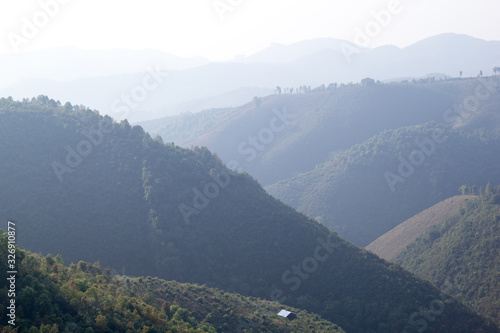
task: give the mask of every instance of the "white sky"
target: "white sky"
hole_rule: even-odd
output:
[[[185,57],[201,56],[214,60],[229,60],[238,55],[249,55],[262,49],[274,42],[288,44],[302,40],[323,37],[332,37],[354,42],[357,28],[363,29],[373,21],[372,12],[387,9],[390,2],[398,0],[306,0],[105,0],[0,0],[0,53],[15,53],[8,33],[23,36],[22,30],[25,20],[33,22],[33,17],[39,17],[42,27],[22,44],[18,44],[19,52],[27,52],[51,47],[72,46],[84,49],[105,49],[114,48],[137,49],[157,49]],[[371,47],[388,44],[404,47],[429,36],[449,32],[465,34],[487,40],[500,40],[500,0],[477,0],[473,1],[453,0],[400,0],[401,12],[391,16],[391,22],[370,39]],[[59,9],[47,22],[43,22],[42,4],[59,3]],[[216,1],[233,6],[232,10],[224,13],[222,21],[214,7]]]

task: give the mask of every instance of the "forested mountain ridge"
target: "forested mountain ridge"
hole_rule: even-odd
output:
[[[276,315],[284,307],[277,303],[227,293],[204,286],[185,284],[148,277],[131,278],[122,276],[112,276],[109,269],[101,267],[98,262],[92,264],[81,261],[68,267],[63,266],[63,257],[48,255],[44,257],[16,248],[17,268],[15,293],[16,309],[15,316],[8,316],[9,298],[2,297],[0,303],[0,314],[2,321],[6,318],[16,325],[5,325],[1,332],[150,332],[240,332],[251,329],[255,332],[309,332],[313,330],[320,332],[345,332],[340,328],[316,315],[297,309],[286,307],[289,311],[298,313],[297,319],[290,321]],[[9,288],[6,273],[8,269],[5,260],[0,263],[1,272],[0,292],[6,295]],[[7,258],[8,240],[7,234],[0,231],[0,253],[2,258]]]
[[[446,126],[433,123],[385,131],[360,144],[355,145],[350,149],[336,155],[328,162],[319,165],[313,170],[266,187],[269,193],[308,215],[317,219],[343,237],[360,246],[366,246],[380,236],[421,211],[451,196],[458,194],[458,189],[463,183],[476,184],[500,181],[498,170],[500,163],[500,141],[497,133],[484,130],[472,134]],[[359,204],[363,204],[363,209],[359,209]]]
[[[355,247],[321,225],[271,197],[249,175],[236,173],[224,167],[223,163],[206,149],[198,148],[187,150],[153,139],[138,126],[131,127],[125,120],[118,124],[94,111],[67,103],[63,106],[43,96],[17,103],[10,99],[0,99],[0,214],[0,220],[17,219],[19,245],[37,252],[62,254],[66,261],[98,261],[127,275],[149,275],[183,282],[198,283],[244,294],[274,300],[319,314],[350,332],[378,332],[414,330],[423,325],[440,332],[497,332],[496,328],[462,304],[449,300],[431,321],[417,312],[443,298],[439,290],[428,283],[362,249]]]
[[[459,298],[468,302],[479,311],[492,317],[500,325],[500,230],[499,226],[500,216],[500,186],[494,187],[489,184],[475,200],[471,200],[458,212],[449,218],[431,228],[427,233],[412,243],[393,260],[410,271],[430,281],[440,288],[447,280],[452,281],[458,286],[450,292]]]
[[[264,185],[270,184],[310,170],[327,160],[336,152],[350,148],[385,130],[426,123],[430,121],[463,126],[470,124],[469,128],[493,126],[490,117],[498,117],[496,105],[500,104],[497,77],[484,78],[457,79],[442,81],[423,80],[414,82],[383,84],[367,79],[356,85],[332,85],[319,87],[311,90],[307,87],[297,87],[294,94],[284,93],[258,98],[240,107],[208,110],[194,114],[188,114],[142,123],[145,129],[154,135],[158,134],[167,142],[172,142],[185,147],[193,145],[206,146],[218,155],[230,168],[247,171]],[[463,104],[475,102],[476,94],[481,97],[477,112],[470,112],[470,105],[465,110]]]

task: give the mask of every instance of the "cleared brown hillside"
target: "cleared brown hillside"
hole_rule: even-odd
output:
[[[401,252],[411,243],[426,232],[431,227],[442,221],[457,211],[465,201],[475,197],[471,195],[462,195],[449,198],[425,210],[400,224],[378,238],[365,248],[371,251],[380,257],[387,260],[391,260]]]

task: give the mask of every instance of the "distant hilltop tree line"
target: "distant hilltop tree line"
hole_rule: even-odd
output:
[[[331,90],[348,86],[370,86],[378,84],[382,84],[384,83],[376,79],[376,82],[373,78],[367,77],[356,83],[350,82],[346,84],[330,83],[327,87],[324,83],[314,88],[309,85],[305,85],[297,87],[286,87],[276,86],[274,93],[278,94],[297,94]],[[418,83],[422,84],[429,83],[436,81],[436,77],[429,77],[416,80],[417,79],[412,79],[411,83]],[[500,67],[494,67],[492,70],[495,75],[500,74]],[[483,72],[481,69],[476,77],[483,77]],[[396,83],[409,83],[409,80],[403,80]],[[459,77],[461,78],[463,75],[463,71],[459,71]],[[441,78],[438,80],[443,81],[443,79]]]
[[[285,87],[277,86],[274,92],[277,94],[296,94],[316,92],[330,90],[347,87],[358,86],[371,86],[379,84],[388,84],[409,83],[409,81],[405,80],[397,82],[384,83],[378,80],[374,80],[373,78],[367,77],[356,83],[350,82],[346,84],[342,83],[331,83],[327,85],[322,84],[314,88],[306,85],[297,87]],[[412,79],[412,83],[430,83],[435,81],[437,79],[434,77],[430,77],[425,79],[413,80]]]
[[[382,82],[373,80],[372,78],[363,78],[360,83],[356,83],[350,82],[346,84],[342,83],[341,84],[335,83],[330,83],[327,87],[324,83],[314,88],[310,86],[305,85],[297,87],[285,87],[283,89],[280,85],[275,88],[275,93],[280,94],[293,94],[308,93],[335,89],[349,86],[366,85],[377,84],[381,84]]]
[[[493,186],[489,182],[484,189],[481,185],[478,193],[476,185],[469,186],[467,185],[462,185],[459,189],[462,195],[478,195],[482,198],[487,200],[491,200],[491,203],[500,204],[500,185]]]
[[[86,106],[82,105],[73,105],[69,102],[67,102],[63,105],[59,100],[50,99],[47,95],[40,95],[31,99],[27,98],[23,98],[22,101],[23,104],[28,105],[26,104],[36,105],[40,107],[45,107],[54,108],[63,106],[65,110],[70,111],[83,111],[81,112],[92,111],[97,113],[100,113],[96,110],[92,110]],[[4,99],[6,103],[11,103],[15,100],[10,96]]]
[[[500,67],[497,66],[492,69],[494,75],[500,74]],[[483,77],[483,70],[480,70],[477,76],[478,77]],[[463,72],[461,69],[459,72],[459,77],[461,78],[463,74]]]

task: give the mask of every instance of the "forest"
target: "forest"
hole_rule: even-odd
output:
[[[185,149],[152,137],[139,126],[131,126],[127,121],[113,122],[107,117],[85,107],[59,103],[43,96],[19,102],[0,98],[0,157],[4,166],[0,171],[1,220],[7,220],[15,215],[19,225],[18,243],[21,248],[41,254],[40,258],[61,255],[67,263],[85,262],[100,262],[102,269],[128,277],[148,276],[185,283],[193,283],[251,297],[258,297],[314,313],[350,332],[416,331],[414,311],[442,298],[440,289],[402,269],[346,241],[323,225],[273,198],[248,174],[241,174],[226,168],[220,159],[205,148]],[[445,332],[468,332],[472,326],[479,332],[496,332],[496,326],[473,309],[459,302],[450,301],[436,319],[427,323],[428,327]],[[179,209],[179,204],[192,205],[196,187],[203,190],[223,173],[230,175],[230,183],[216,193],[209,189],[210,202],[186,223]],[[55,161],[73,170],[63,174],[61,182],[53,167]],[[323,241],[336,245],[328,248],[328,258],[323,261],[326,251],[317,252]],[[67,157],[71,150],[80,155],[80,163]],[[42,321],[31,324],[40,330]],[[301,283],[286,283],[293,277]],[[145,319],[144,326],[154,326]]]

